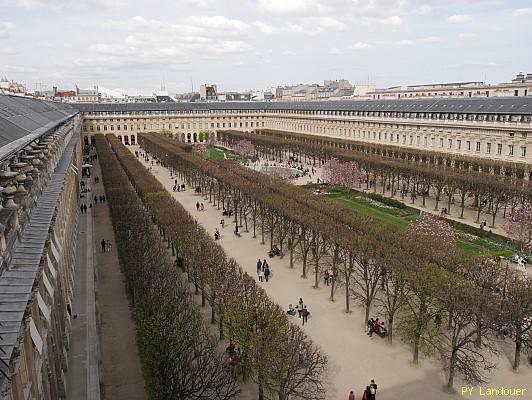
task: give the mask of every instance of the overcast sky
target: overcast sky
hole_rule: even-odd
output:
[[[159,90],[163,79],[170,93],[189,91],[193,82],[195,90],[202,82],[217,83],[221,90],[261,89],[286,84],[321,82],[325,79],[348,79],[352,82],[374,81],[378,87],[446,81],[483,80],[494,83],[508,81],[518,72],[532,72],[532,1],[464,0],[103,0],[0,0],[0,75],[26,84],[29,89],[35,89],[36,82],[61,88],[86,87],[96,84],[113,89]]]

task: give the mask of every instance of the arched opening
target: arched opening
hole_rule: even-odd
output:
[[[87,146],[89,145],[89,141],[87,136],[85,136],[84,139],[84,145]]]
[[[189,133],[187,133],[187,142],[190,143],[191,141],[191,134]]]
[[[124,136],[124,144],[129,145],[129,138],[126,134],[126,136]]]
[[[137,144],[136,143],[135,135],[131,135],[131,144],[133,145]]]
[[[193,139],[194,143],[198,142],[198,136],[196,132],[194,132],[193,137]]]
[[[181,136],[181,141],[184,142],[186,141],[186,138],[184,133],[182,133]]]
[[[120,135],[118,135],[118,139],[122,142],[122,136]]]

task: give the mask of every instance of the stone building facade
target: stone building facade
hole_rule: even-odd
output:
[[[0,117],[1,137],[7,139],[0,148],[0,243],[0,398],[10,400],[43,399],[61,399],[66,397],[65,371],[68,367],[68,356],[77,231],[79,186],[79,174],[81,163],[81,120],[78,112],[67,105],[0,95],[2,113]]]
[[[114,133],[126,144],[135,143],[137,132],[158,132],[170,134],[186,142],[202,142],[217,131],[230,129],[247,132],[259,129],[271,129],[305,134],[344,138],[369,143],[375,143],[487,159],[523,163],[532,163],[532,96],[509,98],[441,99],[317,102],[195,103],[156,104],[151,105],[105,104],[77,105],[84,117],[83,133],[87,142],[94,133]]]

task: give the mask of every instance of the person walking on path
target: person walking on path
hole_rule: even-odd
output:
[[[304,303],[302,299],[303,298],[300,298],[298,304],[298,310],[299,318],[302,318],[302,313],[304,305]]]
[[[201,206],[201,211],[204,211],[205,210],[204,205],[204,203],[201,203],[200,208]]]
[[[258,274],[262,267],[262,263],[260,259],[258,259],[256,266],[257,274]]]
[[[98,197],[96,196],[94,196],[94,199],[95,205],[98,204]]]
[[[376,398],[377,385],[373,379],[372,379],[370,383],[370,394],[372,397],[368,400],[375,400]]]
[[[304,325],[306,321],[308,324],[308,315],[310,314],[305,305],[304,307],[301,314],[302,316],[303,322],[302,320],[302,325]]]
[[[268,282],[270,274],[270,270],[268,265],[266,265],[266,268],[265,266],[264,271],[265,281]]]
[[[102,239],[101,242],[102,253],[104,253],[106,250],[106,240],[104,239]]]
[[[264,272],[262,268],[261,268],[258,273],[258,278],[259,282],[263,282],[264,274]]]
[[[367,386],[363,393],[362,400],[371,400],[370,395],[371,395],[370,391],[370,387],[368,386]]]
[[[107,240],[106,242],[106,246],[107,252],[110,252],[111,250],[112,245],[110,240]]]
[[[196,208],[198,212],[200,210],[200,206],[199,202],[196,202]]]
[[[355,396],[353,392],[354,391],[350,391],[350,393],[348,399],[349,400],[355,400]]]

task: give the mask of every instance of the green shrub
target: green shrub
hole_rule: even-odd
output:
[[[382,203],[388,206],[397,208],[402,209],[406,208],[405,204],[397,200],[383,196],[379,194],[375,193],[367,193],[367,197],[371,199]]]

